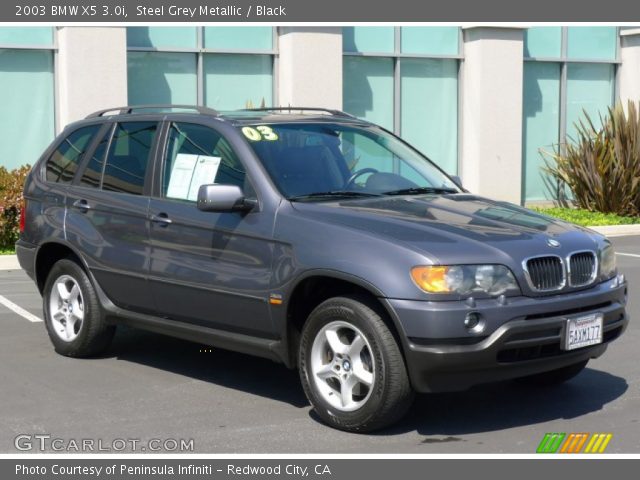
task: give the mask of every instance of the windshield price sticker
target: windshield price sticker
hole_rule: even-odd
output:
[[[242,131],[246,138],[253,142],[260,141],[275,141],[279,139],[278,135],[275,133],[271,127],[264,125],[253,127],[243,127]]]

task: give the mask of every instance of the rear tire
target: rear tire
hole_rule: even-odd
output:
[[[46,327],[56,352],[62,355],[72,357],[85,357],[94,356],[104,352],[109,346],[115,332],[115,326],[107,324],[104,319],[95,290],[88,276],[81,266],[69,259],[63,259],[55,263],[48,276],[43,291],[43,307]]]
[[[536,386],[552,386],[559,385],[573,378],[583,371],[587,364],[588,360],[558,369],[517,379],[518,382]]]
[[[345,296],[328,299],[313,310],[303,328],[299,352],[299,371],[302,384],[307,397],[321,419],[334,428],[352,432],[369,432],[391,425],[403,417],[411,405],[414,397],[401,351],[394,336],[373,304],[364,296]]]

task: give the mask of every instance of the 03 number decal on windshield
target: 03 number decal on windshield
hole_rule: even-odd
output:
[[[271,127],[264,125],[253,127],[243,127],[242,131],[246,138],[252,141],[260,141],[264,140],[269,141],[274,141],[278,140],[278,136]]]

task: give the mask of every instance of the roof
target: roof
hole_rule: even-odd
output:
[[[166,114],[205,115],[228,121],[235,125],[241,125],[259,123],[276,123],[303,122],[316,123],[320,122],[335,123],[351,123],[366,124],[370,123],[342,111],[315,107],[270,107],[229,111],[218,111],[208,107],[188,105],[159,104],[157,105],[142,105],[117,107],[101,110],[88,115],[86,119],[96,119],[102,117],[122,116],[165,113]]]

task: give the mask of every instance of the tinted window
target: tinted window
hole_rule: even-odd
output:
[[[81,159],[90,144],[93,137],[99,129],[101,125],[91,125],[77,130],[64,139],[46,163],[46,180],[52,182],[57,182],[66,184],[71,183],[76,172]]]
[[[104,163],[104,159],[111,134],[111,130],[110,128],[96,147],[87,164],[80,180],[80,184],[84,186],[98,188],[100,187]]]
[[[332,124],[323,122],[317,124],[307,123],[242,126],[241,131],[262,162],[281,192],[288,198],[300,197],[329,192],[337,192],[367,195],[396,195],[408,190],[425,189],[440,189],[457,193],[459,188],[431,162],[397,138],[377,127],[365,125]]]
[[[201,125],[181,123],[176,123],[171,126],[167,149],[167,153],[163,177],[163,195],[168,198],[193,201],[197,200],[199,185],[216,183],[237,185],[244,190],[247,195],[251,196],[251,190],[246,181],[245,169],[226,140],[219,133],[212,129]]]
[[[126,122],[117,125],[108,152],[102,183],[102,188],[106,190],[141,195],[143,191],[145,177],[152,144],[157,128],[157,122]]]

